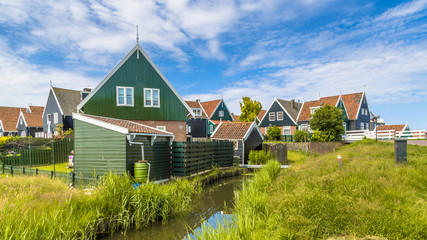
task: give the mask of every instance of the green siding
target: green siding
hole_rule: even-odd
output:
[[[340,100],[337,106],[337,108],[342,110],[342,118],[343,120],[346,124],[346,128],[345,130],[347,131],[349,127],[349,121],[347,113],[345,108],[344,107],[344,103]]]
[[[215,132],[215,126],[216,128],[215,124],[210,121],[208,121],[208,126],[207,131],[208,135],[211,135],[213,132],[214,130]],[[213,130],[212,132],[211,130],[210,132],[211,127],[209,126],[213,126]]]
[[[169,146],[169,142],[167,138],[158,137],[152,147],[150,144],[149,137],[142,136],[138,136],[132,141],[137,142],[144,142],[144,151],[145,159],[151,164],[150,175],[150,180],[157,180],[169,178],[171,175],[171,147]],[[134,169],[134,163],[142,159],[141,150],[141,145],[135,144],[129,145],[128,143],[127,148],[127,158],[128,160],[126,166],[127,170],[133,175]]]
[[[187,110],[185,106],[169,87],[141,52],[137,60],[137,52],[135,51],[132,55],[86,103],[83,109],[85,114],[89,114],[116,118],[132,120],[180,120],[185,121],[187,118]],[[116,86],[134,87],[134,107],[120,106],[116,106]],[[144,97],[143,88],[155,88],[160,89],[160,108],[156,108],[144,107]]]
[[[126,173],[126,136],[117,132],[100,127],[77,120],[75,120],[75,172],[86,175],[101,174],[108,172]]]
[[[224,121],[233,121],[232,117],[231,117],[229,112],[225,104],[222,103],[224,102],[221,102],[216,110],[212,115],[210,119],[211,120],[220,120],[222,119]],[[219,117],[219,111],[222,110],[224,111],[224,117]]]

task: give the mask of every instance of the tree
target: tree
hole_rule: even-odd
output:
[[[269,137],[269,139],[273,140],[281,138],[280,137],[281,129],[278,127],[274,125],[273,127],[269,127],[267,130],[267,133]]]
[[[297,130],[294,134],[294,141],[297,142],[308,142],[309,136],[309,135],[308,131]]]
[[[262,107],[261,103],[255,100],[251,100],[250,97],[242,97],[243,103],[240,102],[241,114],[240,118],[239,118],[241,122],[253,122],[259,113],[262,108]]]
[[[341,139],[341,135],[345,130],[343,124],[342,114],[342,110],[328,105],[326,105],[316,110],[311,119],[310,124],[311,129],[320,131],[322,134],[326,135],[326,141],[332,141]]]

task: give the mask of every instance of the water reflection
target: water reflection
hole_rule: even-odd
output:
[[[233,206],[234,194],[234,190],[241,189],[242,183],[242,177],[234,177],[232,178],[224,179],[217,182],[206,188],[199,199],[194,200],[192,209],[187,214],[183,214],[170,219],[166,222],[153,223],[146,227],[140,230],[129,230],[125,235],[117,233],[104,239],[116,240],[121,239],[160,239],[164,240],[173,239],[181,239],[186,238],[187,234],[193,229],[198,229],[206,219],[210,225],[215,226],[219,222],[224,222],[224,217],[228,219],[232,216],[227,214],[223,214],[226,208],[230,208]]]

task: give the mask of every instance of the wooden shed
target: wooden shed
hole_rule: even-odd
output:
[[[82,114],[73,114],[75,130],[75,157],[74,164],[75,172],[86,176],[90,176],[112,172],[120,174],[127,173],[133,175],[134,163],[140,160],[147,160],[151,166],[150,173],[150,180],[157,180],[169,178],[171,173],[170,165],[171,153],[171,144],[174,138],[172,133],[164,131],[138,123],[132,121]]]
[[[228,140],[234,142],[234,156],[240,158],[242,164],[247,163],[250,150],[261,150],[264,138],[258,126],[255,122],[221,122],[213,133],[211,137],[212,140]]]

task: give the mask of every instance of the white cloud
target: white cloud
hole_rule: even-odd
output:
[[[399,17],[403,17],[409,15],[419,12],[423,10],[427,7],[427,0],[415,0],[410,2],[404,3],[388,10],[380,16],[377,20],[387,20],[393,18]]]

